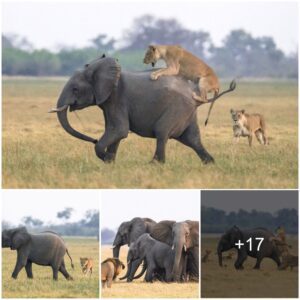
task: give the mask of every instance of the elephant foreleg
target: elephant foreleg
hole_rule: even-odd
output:
[[[17,258],[17,260],[14,270],[12,274],[12,278],[17,279],[17,277],[22,268],[27,264],[27,257],[25,257],[18,253]]]
[[[152,282],[153,280],[153,274],[154,270],[153,267],[149,267],[148,265],[147,271],[145,277],[145,281],[148,282]]]
[[[97,156],[103,161],[108,163],[113,161],[120,141],[122,139],[127,137],[128,131],[127,133],[120,131],[121,132],[115,131],[106,131],[95,146],[95,151]],[[110,148],[110,151],[113,150],[112,152],[108,152]],[[113,151],[115,150],[115,154]]]
[[[33,278],[32,267],[32,263],[31,261],[27,261],[27,265],[26,263],[25,268],[27,274],[27,278],[31,279]]]

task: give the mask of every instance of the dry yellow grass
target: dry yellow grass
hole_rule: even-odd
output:
[[[125,281],[121,281],[117,278],[115,282],[112,284],[112,288],[101,289],[101,296],[104,298],[198,298],[199,294],[199,283],[160,283],[162,282],[147,283],[143,282],[144,275],[143,277],[128,283]],[[101,261],[102,261],[109,257],[112,257],[112,251],[111,246],[101,246]],[[120,258],[122,262],[126,264],[126,260],[128,249],[128,247],[122,246],[120,253]],[[121,277],[126,274],[126,269],[118,276]]]
[[[11,275],[14,269],[17,253],[16,251],[12,251],[8,248],[2,249],[2,297],[5,298],[99,298],[99,244],[96,239],[86,238],[64,238],[65,240],[74,264],[74,270],[71,268],[70,261],[67,255],[65,257],[66,269],[74,279],[74,281],[67,281],[59,272],[58,281],[56,282],[52,280],[52,269],[49,267],[39,266],[33,263],[33,272],[34,280],[27,279],[25,269],[21,270],[17,280],[12,279]],[[92,277],[86,276],[82,273],[79,258],[87,256],[90,257],[94,260],[94,267]]]
[[[57,98],[65,82],[64,80],[34,79],[5,79],[3,83],[3,188],[10,188],[297,188],[298,178],[298,145],[297,82],[252,82],[238,83],[236,91],[221,98],[214,107],[208,127],[203,127],[208,105],[204,105],[198,109],[203,144],[216,161],[215,165],[204,166],[192,150],[175,141],[168,141],[166,156],[167,160],[166,165],[149,164],[155,149],[155,140],[142,138],[132,133],[121,143],[115,164],[108,165],[96,158],[93,145],[71,137],[60,126],[55,114],[47,114],[48,110],[56,105]],[[236,108],[243,108],[250,112],[259,112],[265,115],[271,144],[267,147],[260,146],[255,140],[253,149],[249,149],[246,138],[237,145],[232,144],[232,127],[229,111],[231,107]],[[103,133],[104,124],[102,113],[98,107],[91,107],[77,113],[80,121],[73,112],[70,116],[71,124],[80,131],[97,138]]]
[[[204,235],[201,239],[202,254],[207,249],[212,249],[212,253],[209,262],[201,264],[201,296],[205,298],[298,298],[298,268],[294,268],[292,272],[289,269],[281,271],[277,270],[276,263],[270,259],[265,258],[261,265],[261,270],[254,270],[255,259],[248,257],[244,264],[244,270],[240,271],[235,270],[233,265],[236,258],[236,253],[233,259],[224,261],[227,267],[219,268],[217,255],[215,255],[218,239],[206,237]],[[291,253],[298,254],[298,239],[295,237],[288,237],[288,243],[292,245]]]

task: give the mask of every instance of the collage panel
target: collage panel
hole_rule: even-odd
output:
[[[2,193],[2,298],[99,298],[99,191],[86,191],[5,190]]]
[[[298,191],[261,191],[241,190],[233,191],[202,191],[201,196],[201,298],[298,298]]]
[[[101,210],[101,279],[102,283],[101,298],[199,298],[199,244],[200,196],[199,191],[168,190],[164,191],[142,190],[129,190],[125,191],[103,191]]]

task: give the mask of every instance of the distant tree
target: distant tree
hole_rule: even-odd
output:
[[[116,40],[112,38],[108,38],[106,34],[99,34],[98,36],[91,40],[94,47],[100,52],[107,53],[105,52],[111,53],[113,50],[114,52],[114,45],[116,41]]]
[[[101,234],[101,243],[104,244],[111,244],[114,239],[115,235],[115,232],[114,231],[107,228],[103,228],[105,229],[102,229]]]
[[[125,39],[127,43],[123,50],[145,50],[149,44],[171,44],[180,45],[203,58],[205,55],[205,51],[211,47],[210,35],[206,32],[200,31],[191,31],[185,28],[175,19],[160,19],[150,15],[144,15],[134,20],[131,28],[125,32]]]
[[[73,211],[74,211],[74,209],[69,207],[66,207],[65,209],[57,213],[57,218],[61,219],[65,219],[66,220],[70,219],[71,216]]]
[[[32,218],[31,216],[27,216],[23,218],[22,217],[22,221],[26,226],[31,227],[41,227],[43,225],[43,221],[42,221],[38,219]]]

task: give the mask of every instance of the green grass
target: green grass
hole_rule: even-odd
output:
[[[121,143],[115,164],[106,165],[95,156],[93,145],[71,137],[61,128],[55,114],[46,114],[50,108],[55,107],[58,96],[64,84],[64,80],[46,79],[5,79],[3,85],[3,188],[10,188],[297,188],[298,178],[298,131],[297,82],[239,82],[236,91],[221,98],[214,107],[208,127],[203,126],[209,105],[204,105],[198,108],[199,122],[203,143],[207,150],[215,159],[216,164],[207,166],[203,165],[197,156],[192,150],[173,140],[168,141],[166,155],[167,160],[164,165],[150,164],[155,148],[155,140],[142,138],[132,133]],[[229,112],[230,108],[243,108],[250,112],[258,112],[265,115],[271,145],[263,147],[255,140],[251,150],[248,146],[247,139],[241,139],[239,144],[232,144],[232,126]],[[78,119],[74,113],[70,114],[71,125],[80,131],[97,138],[104,132],[104,122],[102,113],[96,106],[77,112]],[[229,84],[223,84],[223,89]]]
[[[59,272],[59,277],[57,282],[53,281],[52,276],[52,269],[49,267],[44,267],[33,264],[33,272],[34,280],[27,279],[25,269],[22,269],[18,276],[17,280],[12,279],[11,275],[15,265],[16,259],[16,252],[6,248],[2,250],[2,297],[5,298],[99,298],[99,245],[97,239],[79,238],[64,238],[75,266],[74,270],[72,270],[68,256],[65,256],[66,269],[74,279],[74,281],[67,281]],[[80,257],[91,257],[94,262],[94,268],[92,276],[90,278],[82,273],[79,260]]]

